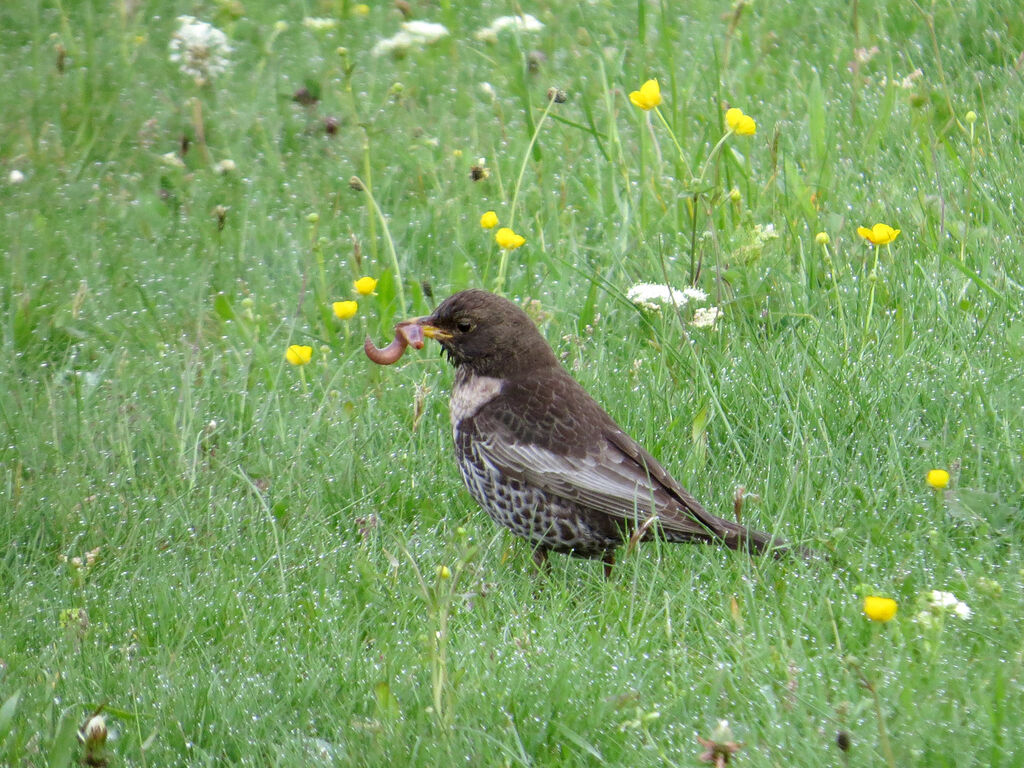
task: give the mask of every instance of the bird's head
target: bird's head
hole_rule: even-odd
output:
[[[454,294],[441,303],[431,315],[413,320],[421,329],[423,336],[434,339],[440,343],[453,365],[467,367],[475,374],[499,377],[512,376],[524,370],[558,364],[554,353],[531,319],[515,304],[495,294],[480,289],[471,289]]]

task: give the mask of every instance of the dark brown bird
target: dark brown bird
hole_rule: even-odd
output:
[[[496,522],[531,543],[535,562],[543,568],[549,551],[602,560],[609,575],[616,548],[631,538],[642,541],[658,535],[671,542],[708,542],[753,552],[781,552],[787,547],[782,541],[711,514],[643,448],[626,434],[589,394],[570,376],[529,317],[512,302],[484,290],[466,290],[447,298],[432,314],[401,325],[406,336],[422,335],[437,340],[457,370],[449,405],[458,466],[471,494]]]

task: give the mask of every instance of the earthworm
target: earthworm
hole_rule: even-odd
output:
[[[411,346],[420,350],[424,345],[424,338],[421,327],[417,321],[409,320],[396,324],[394,339],[384,348],[376,347],[370,337],[366,337],[364,344],[364,350],[367,356],[374,362],[381,365],[389,365],[398,361],[404,353],[406,347]]]

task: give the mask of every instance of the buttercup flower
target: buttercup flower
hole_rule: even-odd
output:
[[[481,216],[480,223],[481,228],[492,229],[499,223],[498,215],[493,211],[487,211]]]
[[[515,249],[523,245],[527,241],[524,237],[514,232],[511,228],[504,227],[499,229],[495,236],[495,240],[500,248],[511,250]]]
[[[448,566],[444,565],[438,565],[436,571],[438,577],[442,579],[447,579],[451,578],[451,572]]]
[[[355,290],[363,296],[372,294],[376,287],[378,280],[368,276],[364,276],[354,282]]]
[[[895,600],[888,598],[873,596],[868,596],[864,598],[863,609],[864,614],[872,621],[881,622],[886,622],[892,619],[896,614],[899,606]]]
[[[358,302],[351,300],[341,301],[333,302],[332,309],[335,316],[340,319],[345,320],[352,318],[358,310]]]
[[[310,361],[312,356],[312,347],[307,345],[290,345],[286,352],[286,360],[291,364],[297,366],[307,365]]]
[[[950,476],[948,471],[941,469],[932,469],[927,474],[926,479],[926,483],[933,488],[939,490],[944,489],[949,486]]]
[[[830,237],[827,232],[822,231],[815,235],[815,240],[816,244],[821,245],[828,245],[830,242]]]
[[[862,226],[857,229],[858,235],[867,240],[874,245],[884,245],[894,241],[901,231],[883,223],[877,223],[869,229]]]
[[[661,104],[662,100],[659,83],[656,79],[652,79],[645,82],[638,91],[634,91],[629,94],[629,99],[633,105],[645,111],[653,109]]]
[[[741,109],[733,107],[727,110],[725,117],[728,128],[738,135],[754,135],[756,132],[756,123],[753,118],[743,113]]]

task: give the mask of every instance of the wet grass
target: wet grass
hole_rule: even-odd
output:
[[[369,54],[403,19],[389,3],[363,14],[351,3],[13,3],[0,6],[0,247],[3,253],[0,389],[0,585],[0,761],[10,765],[66,765],[85,757],[74,731],[102,708],[110,765],[526,765],[694,765],[722,718],[743,745],[734,765],[1020,765],[1021,672],[1024,314],[1020,162],[1024,16],[1016,4],[758,4],[726,12],[715,3],[523,7],[546,27],[481,43],[473,33],[510,8],[487,2],[412,6],[418,18],[445,24],[451,34],[402,58]],[[489,209],[527,239],[508,259],[504,293],[528,306],[573,374],[710,508],[729,515],[737,485],[747,490],[742,519],[828,554],[827,563],[758,562],[714,549],[651,544],[624,558],[609,582],[598,564],[557,558],[550,579],[534,576],[527,547],[496,528],[465,493],[451,457],[446,397],[452,373],[429,347],[384,370],[362,356],[363,332],[385,341],[394,323],[467,286],[495,287],[502,254],[478,220]],[[168,42],[185,11],[223,28],[232,47],[229,69],[200,87],[168,60]],[[644,311],[625,298],[636,282],[666,283],[709,293],[680,311]],[[630,104],[627,95],[652,76],[661,82],[663,120]],[[756,118],[756,136],[730,136],[713,155],[729,105]],[[895,597],[901,609],[890,623],[869,623],[860,610],[866,594]],[[902,231],[877,257],[855,230],[881,221]],[[930,590],[950,591],[972,608],[970,618],[927,608]],[[716,330],[691,326],[696,305],[722,309]],[[284,361],[288,344],[312,345],[313,361],[300,369]],[[950,471],[950,487],[936,492],[923,481],[932,467]],[[351,283],[364,274],[380,279],[374,296],[357,297]],[[336,320],[330,302],[359,298],[356,317]],[[339,20],[332,30],[303,26],[306,14]],[[552,85],[569,95],[545,114]]]

